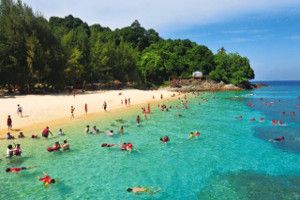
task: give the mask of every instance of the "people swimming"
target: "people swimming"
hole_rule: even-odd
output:
[[[105,143],[101,144],[101,147],[108,147],[109,148],[115,146],[115,144],[110,144]]]
[[[160,191],[160,189],[152,190],[150,188],[144,187],[130,187],[132,188],[127,188],[127,192],[129,192],[137,194],[144,193],[148,193],[152,194]]]
[[[169,137],[167,136],[163,136],[165,137],[160,138],[160,141],[164,143],[166,143],[170,141]]]
[[[48,152],[59,151],[61,147],[62,146],[58,143],[60,142],[55,142],[55,143],[52,147],[48,147],[47,150]]]
[[[14,149],[13,150],[14,155],[17,156],[21,156],[22,152],[22,150],[20,144],[16,144]]]
[[[9,140],[15,139],[16,138],[12,135],[11,134],[9,131],[6,135],[6,139]]]
[[[55,179],[51,178],[48,174],[44,172],[44,177],[42,178],[38,177],[38,179],[44,183],[44,186],[49,186],[47,185],[54,184],[55,183]]]
[[[61,146],[63,151],[68,150],[70,150],[70,146],[67,140],[64,140],[62,145]]]
[[[31,138],[34,139],[38,139],[38,135],[32,135]]]
[[[108,132],[107,130],[107,136],[113,137],[114,135],[114,131],[113,130],[109,130]]]
[[[14,167],[6,168],[6,170],[4,170],[8,173],[19,173],[21,171],[29,169],[35,168],[35,166],[30,166],[32,167],[23,167],[17,168],[19,167]]]
[[[119,133],[122,135],[124,132],[124,127],[122,125],[119,130]]]
[[[250,121],[251,122],[253,122],[257,120],[255,118],[251,118]]]
[[[92,133],[95,134],[101,133],[100,132],[100,130],[96,128],[98,127],[94,126],[93,127]]]
[[[6,154],[6,158],[12,158],[14,154],[14,151],[12,150],[14,150],[12,145],[11,144],[7,146]]]
[[[120,147],[122,151],[127,151],[131,152],[133,150],[133,146],[132,143],[123,143]]]
[[[261,123],[265,121],[265,119],[264,118],[260,118],[259,121],[260,123],[261,121]]]
[[[200,132],[198,131],[193,131],[195,132],[190,132],[189,137],[189,139],[198,138],[200,136]]]
[[[48,137],[50,133],[53,137],[53,135],[48,126],[42,131],[42,137],[47,138],[48,138]]]
[[[62,129],[59,129],[58,136],[64,136],[65,134]]]
[[[84,128],[84,133],[89,134],[90,132],[90,126],[88,125],[87,124],[85,130]]]
[[[24,132],[19,132],[18,138],[21,138],[19,139],[24,138],[25,138],[24,134],[22,133]]]

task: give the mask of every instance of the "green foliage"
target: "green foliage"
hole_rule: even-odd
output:
[[[249,79],[253,79],[254,77],[254,72],[250,66],[249,60],[245,57],[243,57],[236,53],[231,53],[227,54],[225,49],[223,48],[218,51],[218,52],[214,57],[215,64],[216,66],[215,70],[211,71],[209,75],[212,80],[221,81],[225,82],[226,83],[231,83],[236,85],[243,84],[247,83]]]
[[[57,89],[70,85],[80,87],[87,83],[91,83],[118,80],[122,82],[132,81],[149,85],[158,85],[173,78],[190,78],[192,72],[198,70],[213,80],[236,84],[243,84],[254,78],[254,73],[250,66],[248,59],[237,54],[227,53],[224,48],[214,55],[207,47],[188,40],[163,40],[154,29],[145,30],[136,19],[130,26],[114,30],[95,24],[91,26],[81,20],[70,15],[64,18],[52,17],[48,21],[41,16],[33,13],[32,9],[18,0],[0,0],[0,85],[9,88],[17,88],[21,91],[29,92],[37,85],[45,85]]]

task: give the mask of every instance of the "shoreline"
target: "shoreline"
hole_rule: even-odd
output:
[[[18,117],[17,114],[12,115],[13,119],[13,128],[11,132],[7,130],[6,126],[1,125],[0,132],[0,139],[5,139],[6,132],[10,132],[17,139],[18,132],[22,131],[26,137],[36,134],[40,135],[41,131],[47,126],[49,126],[54,135],[60,127],[68,126],[77,123],[88,122],[96,119],[113,118],[124,112],[128,113],[138,109],[143,106],[147,106],[148,102],[152,106],[160,102],[164,102],[174,100],[181,96],[178,92],[169,91],[165,90],[151,90],[147,91],[139,90],[111,90],[109,91],[99,91],[92,93],[82,94],[77,95],[84,99],[89,98],[89,95],[104,95],[112,97],[110,98],[111,107],[108,102],[108,110],[106,113],[102,108],[95,111],[94,109],[86,115],[82,112],[76,114],[74,119],[69,118],[71,115],[68,107],[62,111],[62,110],[56,115],[50,117],[50,119],[46,118],[37,119],[39,118],[36,114],[29,120],[25,118]],[[137,100],[127,106],[121,104],[120,96],[124,98],[124,95],[111,96],[112,94],[116,94],[121,93],[133,92],[136,94],[130,97],[132,102],[135,98]],[[25,95],[18,98],[31,99],[32,96],[39,97],[54,98],[58,95]],[[67,100],[74,97],[71,95],[59,95]],[[91,107],[95,107],[94,103],[99,101],[94,100]],[[162,93],[164,97],[163,99],[158,98]],[[32,105],[35,109],[39,109],[34,105]],[[43,113],[43,110],[40,110],[39,114]],[[66,102],[72,105],[72,99],[71,102]],[[155,99],[152,98],[152,95],[155,96]],[[101,102],[100,105],[97,107],[101,107]],[[0,102],[4,100],[0,99]],[[21,101],[20,103],[21,107],[22,105]],[[3,117],[1,117],[1,118],[3,122]],[[15,127],[14,124],[18,124]],[[75,99],[78,97],[76,95]],[[119,102],[119,105],[116,103]],[[26,123],[23,119],[25,119]]]

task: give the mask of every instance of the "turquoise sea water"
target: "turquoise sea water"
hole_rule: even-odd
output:
[[[148,120],[143,120],[141,126],[136,126],[135,118],[140,109],[129,113],[123,113],[113,119],[91,121],[89,125],[96,125],[102,130],[114,129],[116,132],[121,124],[125,125],[125,134],[121,137],[110,138],[105,135],[84,135],[83,130],[86,124],[81,123],[63,128],[68,136],[46,140],[39,140],[25,139],[13,142],[21,144],[24,152],[22,158],[6,159],[2,156],[0,162],[0,199],[131,199],[300,199],[300,135],[299,121],[300,109],[296,107],[300,102],[300,82],[292,83],[287,82],[280,84],[271,82],[269,87],[253,91],[235,92],[203,93],[200,97],[189,98],[189,109],[174,109],[178,101],[170,103],[174,107],[168,112],[161,112],[155,107],[151,108],[153,112]],[[120,142],[130,142],[138,149],[131,153],[121,151],[117,148],[108,149],[99,147],[101,143],[118,143]],[[45,150],[57,140],[62,142],[65,138],[69,140],[72,150],[68,152],[60,152],[50,153]],[[135,186],[144,186],[161,189],[159,193],[136,195],[129,193],[125,189]],[[42,176],[43,171],[47,172],[58,182],[45,189],[35,176]],[[21,172],[17,174],[9,174],[4,171],[6,167],[32,166],[37,164],[37,168]],[[274,127],[269,120],[282,118],[288,126],[282,127]],[[202,133],[199,139],[188,140],[188,132],[198,130]],[[283,135],[287,138],[283,143],[274,143],[267,140]],[[0,141],[0,148],[4,155],[7,145],[12,141]],[[170,138],[169,144],[162,144],[158,139],[167,134]],[[273,106],[266,108],[262,105],[261,99],[275,102]],[[285,110],[288,112],[295,111],[297,116],[281,116],[280,112]],[[265,123],[249,122],[252,117],[258,118],[265,117]],[[235,120],[235,116],[243,116],[242,120]],[[256,107],[246,106],[250,102]],[[283,102],[276,102],[279,98]],[[183,117],[178,117],[179,112]],[[208,98],[207,102],[202,98]],[[119,119],[123,119],[122,124]]]

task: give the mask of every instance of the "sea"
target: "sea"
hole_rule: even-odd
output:
[[[169,111],[161,111],[157,104],[151,106],[151,112],[146,120],[142,115],[140,108],[134,108],[127,112],[120,113],[112,117],[95,119],[88,122],[90,126],[96,126],[102,131],[112,130],[117,134],[120,126],[124,126],[124,134],[110,137],[103,133],[94,135],[82,133],[87,122],[72,123],[62,127],[66,135],[60,137],[56,136],[48,139],[35,139],[27,138],[10,141],[0,140],[0,199],[42,200],[47,199],[55,200],[66,199],[110,199],[114,200],[157,199],[169,200],[220,199],[236,200],[245,199],[265,200],[272,199],[300,199],[300,81],[276,81],[266,82],[267,86],[254,90],[230,92],[205,92],[198,94],[189,94],[187,109],[182,104],[183,98],[165,103]],[[22,156],[9,159],[5,158],[7,144],[20,143],[23,151]],[[61,142],[66,139],[69,141],[71,150],[63,152],[48,152],[47,147],[51,146],[57,141]],[[46,187],[36,177],[43,176],[43,172],[47,172],[57,182]],[[138,194],[127,192],[127,188],[146,187],[153,192]],[[132,152],[121,151],[118,145],[128,141],[133,144],[134,148]],[[9,167],[27,167],[37,166],[17,173],[8,173],[4,170]],[[200,137],[189,139],[189,132],[199,130]],[[160,138],[167,135],[171,140],[166,144],[161,142]],[[101,147],[102,143],[117,144],[113,148]],[[141,115],[142,121],[140,125],[135,124],[137,115]],[[55,135],[60,127],[50,127]]]

